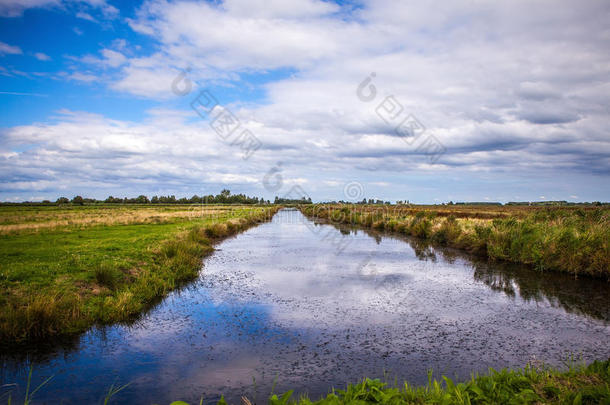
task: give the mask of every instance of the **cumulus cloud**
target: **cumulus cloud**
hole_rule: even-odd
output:
[[[193,116],[182,111],[154,109],[150,111],[148,119],[141,123],[112,120],[97,114],[67,110],[58,111],[54,123],[26,125],[12,128],[2,134],[0,150],[0,164],[4,174],[0,186],[3,191],[37,190],[41,191],[58,190],[63,185],[79,186],[88,189],[117,187],[147,189],[180,190],[189,185],[189,190],[197,189],[206,183],[244,185],[260,183],[265,169],[260,165],[257,170],[245,168],[241,151],[239,147],[223,141],[210,127],[201,122],[190,124],[184,123]],[[10,149],[30,145],[18,153]],[[266,156],[261,156],[259,163],[267,160]]]

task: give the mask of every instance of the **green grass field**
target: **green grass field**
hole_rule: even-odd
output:
[[[323,205],[304,205],[299,208],[306,216],[320,218],[333,223],[349,224],[421,238],[437,244],[463,249],[471,253],[486,256],[492,259],[527,264],[539,271],[557,271],[600,278],[610,279],[610,206],[569,207],[457,205],[453,206],[398,206],[343,204],[327,204]]]
[[[277,207],[249,206],[148,206],[128,206],[0,207],[0,341],[4,345],[81,332],[96,323],[107,323],[132,319],[174,288],[197,276],[202,257],[213,251],[212,243],[221,238],[232,235],[258,222],[270,219]]]

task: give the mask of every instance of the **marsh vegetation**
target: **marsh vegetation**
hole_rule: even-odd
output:
[[[310,217],[321,218],[333,223],[342,223],[412,236],[433,242],[442,246],[450,246],[493,259],[526,264],[540,271],[550,270],[610,279],[610,206],[568,207],[516,206],[479,205],[475,206],[388,206],[369,205],[327,204],[300,206],[301,212]]]

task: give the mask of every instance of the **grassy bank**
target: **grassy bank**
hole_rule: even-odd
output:
[[[482,206],[404,206],[348,205],[328,205],[300,206],[301,210],[306,216],[325,219],[331,222],[349,224],[422,238],[438,244],[458,248],[496,260],[503,260],[530,265],[541,271],[550,270],[610,279],[610,207],[574,207]]]
[[[439,381],[430,378],[427,386],[421,387],[413,386],[405,382],[402,386],[391,386],[378,380],[367,379],[358,384],[350,385],[344,390],[336,390],[319,400],[313,401],[307,398],[291,399],[291,391],[281,396],[272,395],[268,401],[269,405],[299,404],[304,405],[373,404],[440,404],[444,405],[487,404],[567,404],[571,405],[590,404],[610,404],[610,360],[594,362],[588,366],[573,366],[567,371],[559,371],[548,368],[527,367],[519,370],[490,371],[487,375],[473,376],[468,382],[456,383],[446,377]],[[184,402],[178,401],[171,405],[189,405]],[[244,398],[243,403],[247,405],[251,402]],[[219,404],[226,405],[222,398]]]
[[[223,238],[237,233],[259,222],[269,220],[278,207],[250,206],[183,206],[133,207],[115,206],[89,207],[68,206],[64,207],[0,207],[0,342],[4,346],[82,332],[97,323],[102,324],[133,319],[173,289],[196,277],[201,265],[201,258],[213,251],[213,244]]]

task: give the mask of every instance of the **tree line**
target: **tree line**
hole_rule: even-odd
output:
[[[270,204],[271,202],[261,197],[251,197],[244,194],[233,194],[227,189],[223,189],[220,193],[201,196],[195,195],[189,198],[185,197],[178,198],[174,195],[160,196],[156,195],[150,198],[144,194],[134,198],[123,197],[123,198],[111,196],[103,200],[82,197],[78,195],[70,199],[63,197],[58,198],[55,202],[57,204],[66,204],[70,203],[75,205],[94,204],[104,203],[111,204]],[[52,203],[47,200],[42,203]]]

